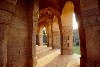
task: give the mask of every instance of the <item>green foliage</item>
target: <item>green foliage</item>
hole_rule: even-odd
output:
[[[76,46],[79,46],[79,40],[76,44]]]
[[[80,54],[80,46],[74,46],[74,53],[79,54]]]
[[[43,35],[43,42],[46,43],[47,43],[47,36],[45,35]]]

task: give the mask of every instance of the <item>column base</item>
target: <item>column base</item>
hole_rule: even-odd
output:
[[[37,64],[37,57],[34,57],[33,60],[33,66],[31,67],[35,67]]]
[[[37,58],[35,56],[34,58],[29,60],[29,62],[28,67],[35,67],[37,63]]]
[[[53,47],[51,45],[47,44],[47,47]]]
[[[98,63],[89,61],[86,63],[86,67],[100,67],[100,63]]]
[[[47,43],[47,47],[51,47],[48,45]]]
[[[52,49],[60,49],[62,47],[58,46],[52,46]]]
[[[80,57],[80,67],[86,67],[86,62],[87,62],[86,58],[82,57]]]
[[[61,49],[61,55],[72,55],[73,54],[73,50],[67,50]]]
[[[38,46],[43,46],[43,44],[39,44]]]

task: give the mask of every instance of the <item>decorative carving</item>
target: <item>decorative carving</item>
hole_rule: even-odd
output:
[[[85,17],[84,16],[83,21],[84,27],[89,26],[95,26],[98,25],[96,26],[100,25],[99,21],[100,19],[98,15],[97,16]]]
[[[93,16],[99,14],[99,8],[93,8],[88,10],[82,11],[82,16],[84,17],[88,17]]]

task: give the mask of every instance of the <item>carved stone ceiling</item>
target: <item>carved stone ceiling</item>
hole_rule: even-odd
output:
[[[45,21],[45,23],[47,19],[53,19],[53,17],[54,15],[59,16],[61,13],[64,5],[66,1],[67,0],[39,0],[39,11],[40,9],[39,14],[39,22],[41,22]],[[48,10],[48,9],[45,8],[52,8]],[[52,10],[51,11],[51,9],[52,9]]]

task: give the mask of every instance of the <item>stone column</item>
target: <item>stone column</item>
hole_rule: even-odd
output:
[[[69,55],[73,54],[73,18],[74,6],[72,2],[68,1],[67,1],[63,9],[61,17],[62,28],[61,33],[62,31],[61,36],[62,34],[62,39],[61,52],[62,55]]]
[[[81,55],[80,60],[80,67],[86,67],[87,57],[87,53],[86,42],[86,38],[85,29],[83,25],[83,21],[82,14],[81,15],[82,11],[81,13],[80,1],[79,2],[75,2],[74,5],[75,8],[74,9],[76,16],[76,20],[78,21],[78,25],[79,29],[78,27],[79,32],[80,44],[80,51]],[[77,10],[77,8],[78,8],[78,9]]]
[[[40,35],[39,33],[39,46],[43,46],[43,35]]]
[[[36,45],[39,45],[39,39],[37,38],[39,38],[37,33],[36,38]]]
[[[86,42],[87,54],[87,58],[86,67],[99,67],[100,65],[100,50],[99,52],[100,48],[100,25],[96,25],[98,26],[89,26],[85,27],[86,35]]]
[[[27,49],[29,49],[29,53],[30,55],[28,61],[29,65],[28,63],[28,67],[35,67],[35,66],[37,63],[36,50],[36,40],[37,30],[38,20],[39,16],[38,18],[39,14],[39,1],[37,0],[32,1],[34,2],[30,2],[29,7],[28,11],[29,9],[28,14],[28,22],[29,36],[28,34],[29,38],[29,43],[28,44],[29,48]]]
[[[32,41],[32,57],[33,63],[31,64],[34,64],[30,67],[35,67],[35,66],[37,63],[36,50],[36,40],[37,28],[39,16],[39,0],[34,0],[34,5],[33,3],[34,6],[33,15],[32,19],[33,17],[33,28]]]
[[[51,25],[52,31],[52,46],[53,50],[55,48],[60,48],[61,46],[61,45],[60,41],[61,43],[60,38],[60,32],[59,28],[58,19],[56,16],[54,16],[53,21]]]
[[[59,48],[61,47],[60,38],[60,31],[53,31],[52,34],[52,49]]]
[[[48,40],[49,46],[50,47],[52,47],[52,33],[48,35],[48,39],[49,41]]]
[[[11,23],[12,15],[13,14],[15,13],[15,6],[17,2],[16,0],[11,1],[9,0],[1,0],[0,3],[0,67],[6,67],[7,63],[7,47],[8,37],[8,33],[9,27]]]
[[[79,29],[80,42],[80,49],[81,53],[80,62],[80,66],[82,67],[86,67],[87,58],[87,54],[86,43],[86,37],[85,30],[82,25],[81,26]],[[81,24],[81,22],[79,23]]]
[[[0,25],[0,67],[6,67],[7,61],[7,26],[9,25],[1,24]],[[1,20],[0,19],[0,21],[1,21]]]
[[[38,36],[39,42],[39,46],[43,46],[43,26],[40,26],[39,29]]]
[[[50,24],[49,22],[47,26],[46,26],[47,38],[47,47],[52,47],[52,39],[51,26],[51,21]]]
[[[52,47],[52,33],[50,34],[51,33],[47,34],[47,47]]]
[[[64,55],[64,54],[67,55],[73,54],[73,32],[72,27],[63,26],[62,29],[62,43],[61,47],[62,45],[61,50],[61,54]]]
[[[86,45],[84,42],[80,44],[84,44],[80,46],[83,47],[81,49],[81,54],[82,52],[81,56],[82,54],[81,60],[81,64],[82,67],[99,67],[100,65],[100,55],[99,57],[100,53],[100,45],[99,44],[100,40],[99,42],[100,35],[100,31],[99,33],[100,29],[100,20],[99,13],[100,15],[99,4],[99,0],[92,0],[94,1],[89,0],[87,1],[82,0],[80,1],[82,17],[83,22],[82,20],[83,26],[85,28],[81,29],[81,33],[80,33],[81,35],[81,39],[83,39],[83,41],[86,40]],[[83,35],[83,33],[84,29],[85,31]],[[85,63],[85,66],[83,66],[82,65],[84,65]],[[84,54],[83,52],[84,50]],[[84,35],[86,36],[83,36]]]

